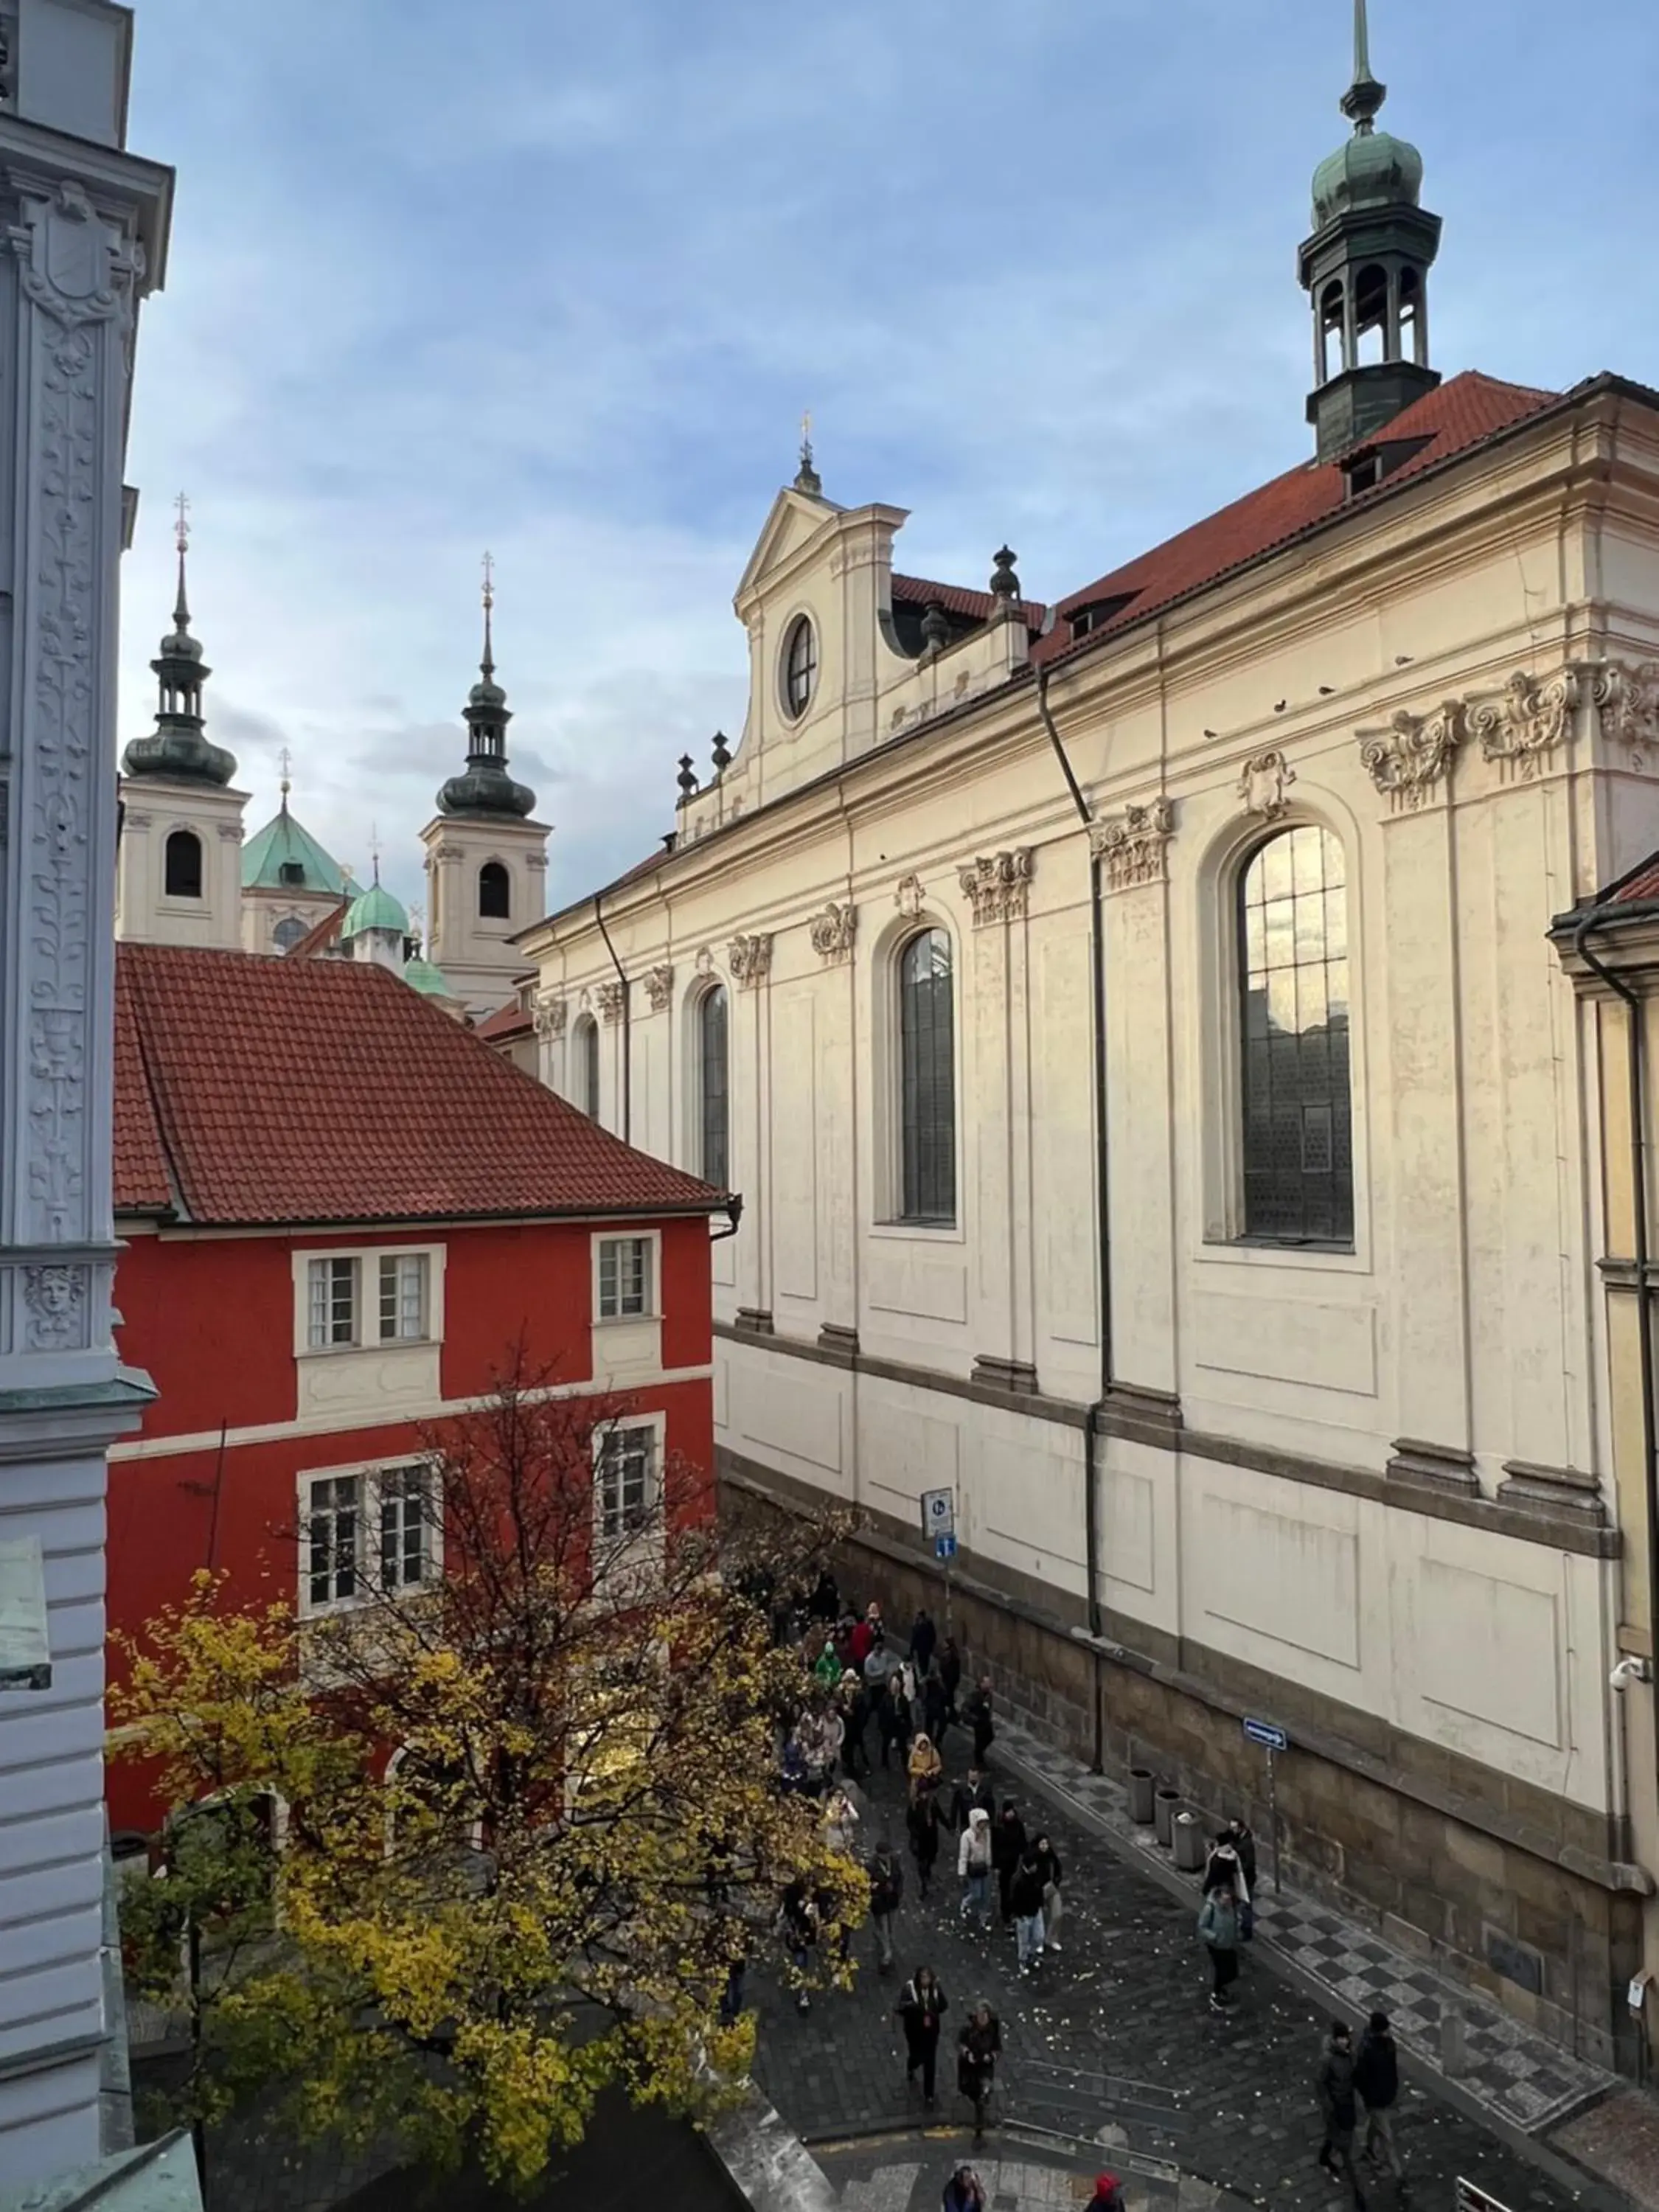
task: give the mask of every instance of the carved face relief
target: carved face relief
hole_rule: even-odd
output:
[[[1287,787],[1297,780],[1294,769],[1290,768],[1281,750],[1274,748],[1256,754],[1244,763],[1237,788],[1247,811],[1267,820],[1278,819],[1287,810]]]
[[[926,899],[924,888],[918,876],[909,873],[900,881],[895,895],[895,904],[900,914],[907,919],[915,920],[922,912]]]

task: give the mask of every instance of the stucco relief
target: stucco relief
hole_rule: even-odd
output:
[[[1591,672],[1592,698],[1598,711],[1603,736],[1627,750],[1632,767],[1644,768],[1650,753],[1659,752],[1659,662],[1649,661],[1632,666],[1616,662],[1601,663]]]
[[[648,969],[644,978],[649,1009],[655,1013],[665,1011],[671,1002],[675,971],[671,964],[660,963]]]
[[[809,921],[809,935],[813,949],[830,965],[849,957],[856,933],[857,909],[851,902],[839,903],[831,901]]]
[[[971,904],[974,925],[977,928],[1024,918],[1027,910],[1028,889],[1033,869],[1033,850],[1026,847],[979,858],[957,868],[960,888]]]
[[[895,894],[895,906],[901,915],[908,920],[916,919],[922,912],[926,901],[925,889],[919,877],[912,872],[901,879]]]
[[[602,1018],[607,1025],[614,1024],[621,1019],[627,1004],[627,986],[618,979],[599,983],[595,991],[595,998]]]
[[[1396,811],[1416,811],[1429,801],[1443,775],[1447,775],[1464,733],[1465,711],[1462,702],[1448,701],[1430,714],[1418,716],[1403,708],[1396,711],[1385,728],[1358,732],[1362,762],[1379,792],[1387,795]]]
[[[1166,880],[1166,847],[1176,826],[1173,802],[1161,796],[1145,805],[1128,806],[1122,814],[1091,823],[1089,834],[1091,852],[1106,864],[1109,889],[1114,891]]]
[[[26,1339],[28,1348],[34,1350],[82,1349],[86,1340],[86,1319],[90,1269],[82,1266],[48,1265],[24,1269],[24,1303],[27,1311]]]
[[[1583,694],[1578,671],[1568,666],[1553,677],[1540,678],[1521,670],[1510,675],[1501,692],[1478,696],[1466,702],[1469,734],[1479,738],[1484,758],[1510,763],[1522,780],[1533,780],[1541,773],[1545,757],[1565,735]]]
[[[562,996],[543,994],[537,997],[534,1006],[534,1025],[538,1036],[548,1041],[556,1041],[565,1036],[568,1017],[568,1002]]]
[[[1247,811],[1269,821],[1279,819],[1288,809],[1288,787],[1296,781],[1296,771],[1288,765],[1283,751],[1274,747],[1255,755],[1244,763],[1237,789]]]
[[[728,963],[734,980],[742,987],[753,988],[770,972],[773,939],[770,933],[734,936],[728,946]]]
[[[714,957],[710,948],[705,945],[700,948],[695,957],[694,964],[695,971],[699,977],[708,977],[713,975],[714,968]]]

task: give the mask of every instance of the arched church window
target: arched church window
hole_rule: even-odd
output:
[[[1380,264],[1371,264],[1362,267],[1355,282],[1354,314],[1358,363],[1364,365],[1381,363],[1389,358],[1387,331],[1389,296],[1389,272]]]
[[[591,1120],[599,1120],[599,1042],[598,1025],[592,1015],[584,1014],[579,1018],[572,1030],[572,1046],[574,1059],[574,1102]]]
[[[1399,282],[1399,307],[1401,357],[1426,367],[1426,340],[1422,314],[1423,294],[1421,277],[1416,269],[1408,267],[1401,270]]]
[[[1246,1236],[1277,1243],[1352,1243],[1353,1233],[1349,996],[1345,859],[1340,840],[1317,824],[1302,824],[1278,833],[1255,849],[1240,874],[1238,921],[1243,1226]]]
[[[289,916],[284,918],[276,924],[273,931],[273,940],[279,953],[286,954],[307,934],[307,923],[296,917]]]
[[[784,695],[787,711],[793,719],[803,714],[813,695],[818,664],[817,645],[813,623],[805,614],[798,617],[789,631],[786,645],[784,667]]]
[[[953,980],[951,941],[943,930],[931,929],[914,936],[902,947],[898,959],[901,1194],[902,1218],[918,1223],[951,1224],[957,1216]]]
[[[1318,319],[1319,372],[1322,382],[1328,381],[1341,373],[1346,365],[1344,357],[1344,289],[1340,279],[1328,284],[1321,296]]]
[[[200,838],[191,830],[176,829],[168,835],[165,847],[165,895],[170,897],[198,899],[203,897],[203,851]]]
[[[703,1180],[722,1190],[730,1188],[729,1115],[728,1001],[725,987],[718,984],[702,994],[696,1006],[698,1158],[697,1169]]]
[[[489,860],[480,867],[478,878],[478,913],[483,919],[508,919],[511,914],[509,875],[506,866],[498,860]]]

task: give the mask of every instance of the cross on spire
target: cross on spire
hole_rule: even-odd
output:
[[[190,532],[188,515],[191,503],[185,493],[181,490],[174,501],[176,516],[175,532],[175,544],[180,555],[185,551]]]
[[[292,754],[289,748],[284,744],[279,750],[278,759],[280,774],[280,791],[283,811],[286,811],[287,800],[291,787]]]
[[[812,423],[811,411],[804,411],[801,420],[801,437],[799,451],[799,465],[794,482],[795,489],[814,495],[821,493],[822,483],[815,466],[811,438]]]
[[[380,880],[380,843],[377,822],[371,822],[370,847],[374,884],[378,886]]]
[[[487,678],[494,672],[492,619],[495,599],[493,580],[495,566],[492,554],[486,549],[482,560],[483,580],[483,605],[484,618],[483,651],[481,667]]]
[[[186,631],[190,617],[187,601],[185,575],[186,554],[190,532],[188,517],[191,502],[182,489],[175,500],[175,544],[178,559],[178,581],[174,617],[176,630],[181,634]]]

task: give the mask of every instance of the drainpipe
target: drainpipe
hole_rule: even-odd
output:
[[[617,955],[602,910],[603,891],[594,894],[593,907],[595,920],[622,988],[623,1039],[622,1048],[623,1073],[622,1092],[623,1116],[622,1137],[624,1143],[631,1143],[631,995],[628,978]]]
[[[1092,1767],[1097,1773],[1103,1768],[1104,1734],[1097,1647],[1103,1632],[1098,1592],[1099,1547],[1096,1445],[1103,1433],[1103,1412],[1113,1380],[1110,1205],[1105,1000],[1107,979],[1100,859],[1091,843],[1089,872],[1091,971],[1091,1012],[1097,1262],[1100,1304],[1100,1388],[1097,1401],[1089,1406],[1085,1425],[1085,1528],[1088,1627],[1096,1644]],[[1037,671],[1036,706],[1084,830],[1089,830],[1093,818],[1067,757],[1048,702],[1049,669],[1045,665]]]
[[[1639,994],[1589,950],[1589,936],[1613,921],[1659,918],[1659,905],[1644,902],[1591,908],[1581,919],[1575,932],[1574,949],[1594,975],[1626,1005],[1629,1024],[1628,1078],[1634,1242],[1641,1388],[1651,1676],[1659,1677],[1659,1413],[1656,1410],[1648,1224],[1645,1004]],[[1655,1741],[1656,1773],[1659,1773],[1659,1678],[1650,1684]]]

